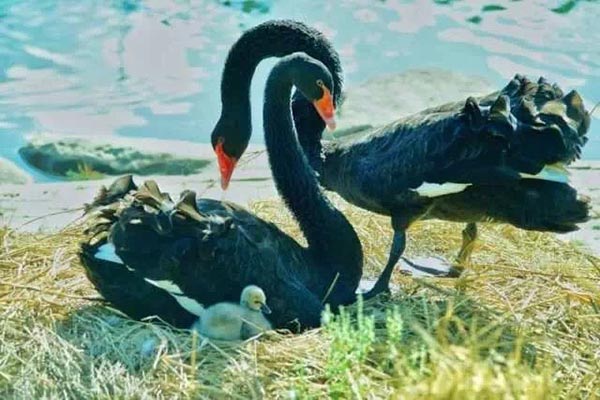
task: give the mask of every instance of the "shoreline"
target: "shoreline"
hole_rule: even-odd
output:
[[[133,174],[137,183],[154,178],[162,189],[176,196],[184,189],[195,190],[198,196],[234,202],[243,205],[277,196],[263,144],[250,144],[235,173],[229,191],[222,193],[212,145],[180,140],[116,136],[87,137],[49,133],[39,133],[28,137],[27,143],[32,145],[28,154],[29,160],[46,168],[46,172],[37,170],[24,159],[17,163],[4,159],[4,182],[14,183],[0,183],[0,224],[22,231],[56,231],[80,216],[83,205],[92,200],[101,185],[109,185],[115,178],[131,171],[138,171],[145,176]],[[437,68],[422,68],[375,77],[346,89],[344,102],[338,111],[338,128],[334,136],[324,136],[330,139],[337,139],[365,128],[378,126],[437,104],[443,104],[472,95],[483,95],[500,89],[482,78]],[[562,239],[582,244],[595,254],[600,254],[600,160],[580,160],[570,167],[572,184],[578,191],[592,199],[591,219],[576,232],[556,236]],[[19,171],[19,164],[27,164],[27,170]],[[102,177],[102,173],[111,175],[97,180],[88,179]],[[597,141],[589,131],[590,141]],[[42,175],[49,179],[37,180]],[[53,170],[57,175],[48,173]]]
[[[83,205],[91,201],[101,185],[108,185],[117,177],[108,177],[100,180],[51,182],[18,184],[0,184],[0,224],[19,231],[30,232],[55,232],[81,217]],[[220,188],[217,167],[213,160],[199,173],[191,175],[157,175],[145,176],[133,175],[138,184],[145,180],[154,179],[162,189],[176,196],[185,189],[195,190],[198,196],[234,202],[246,206],[251,202],[277,197],[277,193],[273,183],[266,153],[263,146],[252,145],[249,153],[244,157],[234,175],[229,189],[224,194]],[[600,255],[600,183],[597,178],[600,172],[600,160],[579,160],[569,168],[571,175],[571,183],[582,194],[589,196],[592,200],[591,220],[581,225],[580,230],[566,234],[556,236],[562,240],[574,242],[583,246],[594,254]],[[205,155],[212,154],[212,146],[195,144],[193,145]]]

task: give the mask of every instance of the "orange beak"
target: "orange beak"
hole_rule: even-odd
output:
[[[238,160],[234,157],[232,157],[226,154],[223,148],[223,139],[220,139],[215,147],[215,152],[217,156],[218,165],[221,177],[221,186],[223,190],[227,189],[234,170]]]
[[[323,96],[318,100],[313,101],[314,106],[326,125],[328,130],[332,131],[336,129],[335,114],[335,110],[333,102],[333,98],[330,91],[326,87],[322,87],[323,92]]]

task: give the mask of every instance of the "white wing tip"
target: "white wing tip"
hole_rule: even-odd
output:
[[[519,173],[522,178],[543,180],[561,183],[569,183],[570,179],[570,172],[566,168],[564,164],[560,163],[553,164],[547,165],[537,174],[533,175],[524,173]]]
[[[425,182],[423,184],[413,190],[417,192],[420,196],[432,198],[461,192],[465,190],[471,184],[464,183],[460,183],[446,182],[441,184]]]

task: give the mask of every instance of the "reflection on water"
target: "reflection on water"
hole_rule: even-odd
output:
[[[219,78],[226,51],[242,30],[270,18],[292,18],[302,20],[323,30],[333,41],[341,54],[348,84],[354,84],[379,74],[400,72],[409,68],[439,67],[483,76],[500,86],[516,72],[545,76],[567,87],[577,88],[590,103],[600,100],[600,34],[596,25],[600,18],[600,6],[592,1],[501,1],[414,0],[297,0],[293,1],[257,0],[116,0],[101,2],[42,0],[5,0],[0,4],[0,155],[16,160],[16,151],[26,134],[39,131],[83,135],[129,135],[206,141],[219,112]],[[260,66],[253,90],[255,127],[260,130],[260,93],[271,62]],[[594,133],[585,153],[587,157],[600,158],[600,139]],[[254,135],[253,141],[262,141],[261,135]]]
[[[272,1],[264,0],[262,1],[258,0],[220,0],[220,3],[225,6],[236,8],[245,13],[251,13],[256,12],[264,14],[269,13]]]

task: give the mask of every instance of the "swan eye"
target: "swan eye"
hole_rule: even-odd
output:
[[[316,82],[316,83],[319,87],[323,88],[325,87],[324,82],[320,79],[319,78]]]

